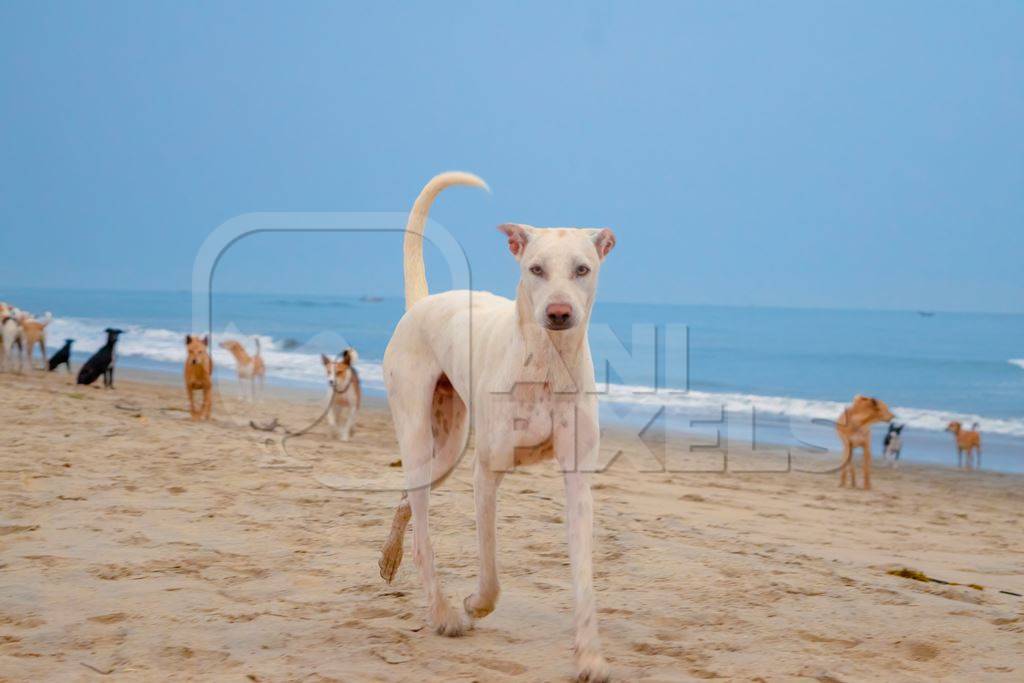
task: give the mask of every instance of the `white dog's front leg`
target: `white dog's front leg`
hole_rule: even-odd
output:
[[[566,518],[575,607],[575,654],[578,680],[596,682],[610,680],[609,666],[601,653],[593,585],[592,556],[593,534],[593,501],[590,483],[590,472],[597,460],[599,434],[596,417],[581,416],[575,428],[564,429],[555,439],[556,456],[563,471],[566,499]]]
[[[575,606],[575,648],[578,678],[582,681],[605,681],[609,679],[609,668],[602,655],[597,625],[596,606],[593,587],[592,556],[593,524],[593,501],[588,474],[581,472],[565,472],[564,477],[566,496],[566,514]]]

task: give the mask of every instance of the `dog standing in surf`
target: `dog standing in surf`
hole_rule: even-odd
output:
[[[574,599],[576,677],[582,681],[608,681],[609,667],[601,652],[592,575],[593,503],[588,474],[596,469],[600,435],[597,398],[587,330],[601,265],[616,242],[611,229],[539,228],[516,223],[499,226],[521,271],[515,301],[484,292],[454,291],[429,296],[421,247],[430,205],[442,190],[455,184],[487,188],[481,179],[468,173],[450,172],[434,177],[418,196],[409,218],[404,241],[405,314],[397,325],[383,358],[384,378],[401,454],[406,488],[380,559],[381,576],[391,582],[401,561],[404,531],[411,515],[413,522],[413,557],[428,598],[430,623],[439,634],[458,637],[495,608],[500,590],[496,566],[496,492],[505,472],[517,466],[554,458],[563,473],[566,517]],[[428,501],[431,488],[441,483],[451,472],[465,448],[471,417],[475,428],[474,488],[479,559],[478,588],[458,606],[451,605],[437,573],[428,525]]]

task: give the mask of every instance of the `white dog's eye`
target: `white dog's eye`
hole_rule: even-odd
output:
[[[585,276],[589,273],[591,269],[588,266],[580,264],[575,271],[576,276],[580,277]]]
[[[543,276],[544,272],[542,267],[539,265],[534,265],[530,267],[530,273],[538,277]]]

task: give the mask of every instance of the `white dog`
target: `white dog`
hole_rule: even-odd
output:
[[[499,593],[495,552],[495,498],[503,474],[516,466],[554,457],[564,474],[569,548],[575,601],[575,655],[578,680],[605,681],[610,674],[600,649],[592,576],[593,505],[588,473],[596,467],[599,442],[598,407],[587,330],[601,263],[616,242],[610,229],[542,229],[516,224],[501,225],[511,252],[520,265],[521,276],[515,301],[484,292],[456,291],[428,296],[422,251],[422,234],[431,203],[443,189],[452,185],[487,186],[472,174],[451,172],[434,177],[417,198],[408,221],[404,247],[406,313],[399,322],[383,357],[384,378],[402,458],[406,489],[380,560],[381,576],[390,582],[401,560],[403,534],[411,513],[414,523],[414,559],[427,594],[430,622],[440,635],[458,636],[494,609]],[[458,609],[450,604],[436,571],[428,524],[428,499],[431,486],[439,484],[454,468],[466,445],[470,416],[476,428],[474,483],[480,560],[478,588]]]
[[[355,349],[349,348],[342,352],[337,360],[332,360],[327,356],[322,354],[321,359],[327,375],[329,391],[328,396],[329,406],[327,412],[327,420],[332,429],[336,431],[339,439],[346,442],[350,440],[357,413],[361,402],[361,385],[355,365],[359,357]],[[342,422],[342,413],[347,410],[347,414]]]
[[[0,320],[0,342],[3,355],[0,359],[0,368],[8,371],[12,369],[16,358],[19,373],[23,370],[24,361],[22,350],[23,346],[21,338],[22,332],[19,319],[23,313],[16,308],[9,306],[5,308],[3,316]],[[15,352],[15,344],[20,348]]]
[[[250,356],[240,342],[233,340],[229,340],[219,343],[220,347],[229,351],[235,359],[238,379],[244,390],[244,383],[248,381],[249,389],[249,401],[255,404],[257,396],[257,381],[259,385],[259,394],[262,395],[265,381],[266,367],[261,354],[261,346],[259,337],[254,337],[255,345],[255,356]]]

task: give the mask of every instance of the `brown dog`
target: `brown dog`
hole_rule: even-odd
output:
[[[22,340],[29,367],[33,368],[33,351],[35,346],[39,345],[42,364],[42,369],[46,369],[47,360],[46,349],[46,328],[52,319],[51,313],[46,313],[44,317],[40,320],[24,315],[20,318]]]
[[[843,445],[843,461],[840,467],[840,486],[846,486],[848,474],[851,487],[856,487],[856,479],[855,468],[852,460],[854,448],[861,448],[863,455],[863,472],[864,490],[871,489],[871,425],[876,422],[887,422],[895,419],[886,404],[878,399],[857,395],[850,406],[846,408],[836,423],[836,431]]]
[[[966,452],[966,465],[967,469],[973,469],[975,466],[980,468],[981,464],[981,442],[980,433],[977,429],[976,423],[971,430],[963,429],[960,422],[954,421],[948,424],[946,431],[952,432],[955,436],[958,459],[958,467],[963,468],[965,464],[964,457]],[[977,463],[975,464],[973,455],[976,450],[977,454]]]
[[[184,367],[184,382],[190,406],[190,413],[193,420],[209,420],[212,406],[212,378],[213,362],[208,350],[209,336],[200,337],[187,334],[186,339],[187,356]],[[193,393],[200,390],[204,393],[201,407],[197,410]]]

